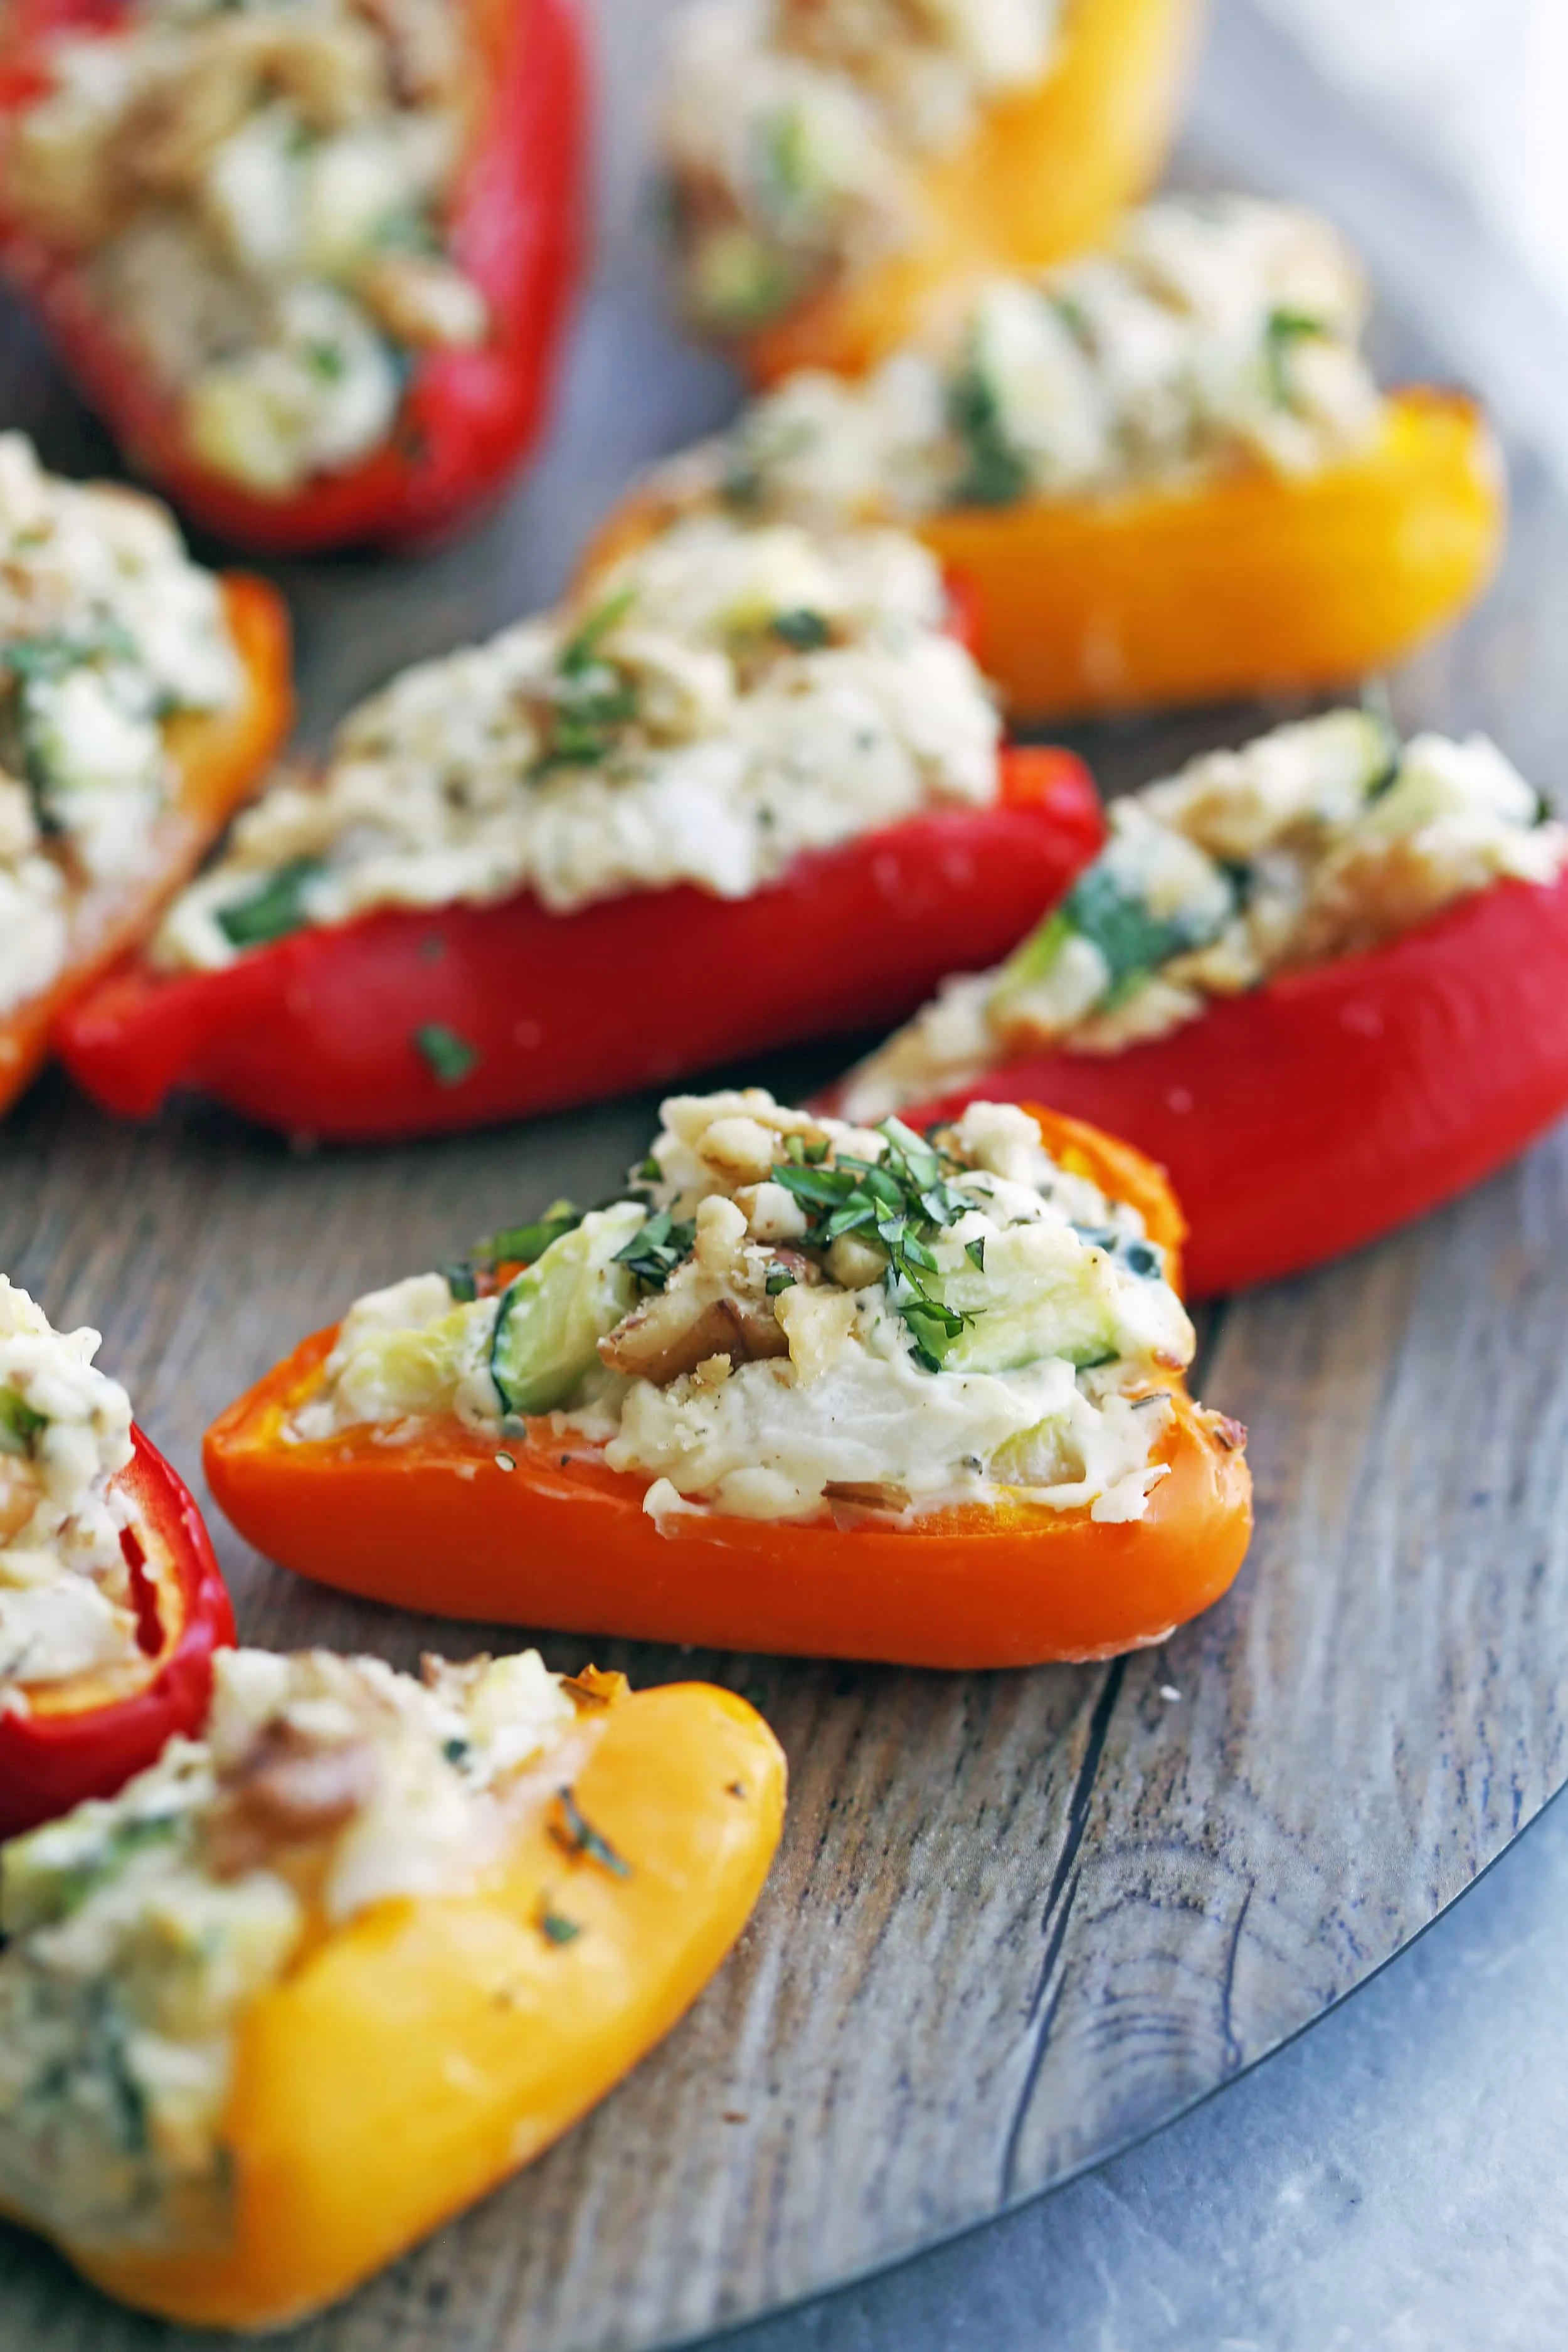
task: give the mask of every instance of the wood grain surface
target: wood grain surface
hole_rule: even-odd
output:
[[[586,2352],[665,2344],[836,2283],[1058,2180],[1215,2088],[1356,1985],[1468,1885],[1568,1776],[1562,1670],[1568,1660],[1568,1156],[1560,1139],[1451,1210],[1337,1268],[1219,1309],[1206,1333],[1202,1392],[1251,1424],[1259,1527],[1251,1559],[1226,1601],[1160,1650],[1103,1667],[953,1677],[609,1646],[598,1657],[645,1682],[701,1673],[746,1691],[774,1723],[790,1755],[794,1801],[784,1851],[754,1924],[730,1965],[666,2044],[554,2153],[295,2341],[304,2352]],[[426,1265],[563,1191],[595,1195],[644,1148],[651,1098],[473,1139],[380,1152],[299,1153],[195,1105],[145,1131],[112,1127],[51,1079],[0,1137],[0,1265],[39,1292],[57,1323],[93,1322],[153,1436],[194,1477],[205,1421],[292,1341],[365,1286]],[[488,628],[559,584],[584,529],[639,457],[710,423],[730,396],[722,372],[684,352],[661,319],[639,200],[638,102],[658,10],[648,0],[603,0],[600,28],[610,92],[604,259],[547,466],[481,537],[420,566],[325,565],[290,574],[312,724],[400,662]],[[1484,724],[1542,782],[1568,732],[1568,512],[1541,467],[1514,452],[1519,530],[1500,589],[1458,640],[1397,682],[1401,718],[1456,729]],[[467,1655],[485,1636],[314,1592],[216,1530],[247,1638],[371,1648],[404,1664],[433,1644]],[[195,2339],[112,2311],[27,2239],[0,2232],[0,2341],[9,2352],[165,2352]],[[14,320],[0,341],[0,419],[36,425],[50,456],[79,468],[104,454]],[[1256,712],[1086,734],[1106,782],[1129,784]],[[787,1091],[824,1076],[831,1057],[808,1053],[759,1073]],[[584,1644],[544,1636],[552,1664],[581,1665]]]

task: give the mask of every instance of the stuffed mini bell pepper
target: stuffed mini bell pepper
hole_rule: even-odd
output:
[[[91,1330],[57,1333],[30,1298],[0,1276],[0,1837],[9,1837],[90,1797],[106,1797],[157,1757],[170,1735],[194,1730],[207,1709],[214,1650],[233,1641],[233,1619],[205,1531],[186,1488],[133,1423],[126,1391],[92,1364],[100,1336]]]
[[[826,538],[699,515],[647,543],[560,611],[405,675],[344,722],[323,772],[280,781],[237,828],[225,856],[174,905],[145,955],[99,990],[63,1040],[73,1072],[110,1108],[145,1115],[177,1086],[199,1088],[269,1124],[321,1137],[398,1137],[532,1113],[694,1069],[737,1053],[900,1016],[966,956],[1000,953],[1100,845],[1102,819],[1088,774],[1065,753],[998,751],[998,723],[983,678],[948,627],[942,579],[928,552],[900,533],[857,531]]]
[[[91,1803],[0,1851],[0,2208],[46,2234],[95,2283],[137,2307],[190,2326],[285,2326],[341,2295],[533,2158],[596,2103],[678,2020],[726,1955],[756,1902],[781,1831],[785,1768],[773,1736],[744,1701],[713,1687],[679,1684],[631,1696],[619,1675],[552,1675],[534,1652],[454,1666],[431,1658],[419,1683],[373,1659],[228,1650],[217,1659],[210,1715],[109,1803]]]
[[[0,57],[0,266],[53,333],[67,365],[137,467],[205,528],[232,541],[279,553],[418,539],[454,524],[499,491],[538,433],[579,254],[584,71],[573,0],[414,0],[391,9],[355,0],[258,0],[237,9],[216,0],[17,0]]]
[[[805,364],[858,373],[904,340],[951,285],[991,269],[1039,268],[1091,242],[1158,177],[1173,125],[1199,12],[1195,0],[1005,0],[1005,5],[909,5],[909,0],[692,0],[675,23],[661,127],[684,308],[698,329],[731,343],[751,373],[765,381]]]
[[[1247,1550],[1250,1492],[1238,1425],[1193,1402],[1181,1383],[1195,1342],[1176,1289],[1181,1216],[1157,1170],[1100,1133],[1049,1113],[978,1104],[926,1139],[895,1120],[867,1130],[785,1108],[758,1089],[669,1099],[652,1153],[622,1196],[585,1215],[563,1202],[533,1226],[499,1235],[476,1259],[360,1299],[339,1328],[310,1339],[214,1425],[205,1453],[213,1493],[244,1535],[284,1567],[409,1608],[688,1643],[968,1668],[1100,1656],[1158,1640],[1225,1591]]]
[[[1359,269],[1328,225],[1292,207],[1223,195],[1165,197],[1123,222],[1106,250],[1038,277],[997,278],[955,297],[937,328],[858,383],[803,372],[752,405],[726,436],[658,469],[601,534],[601,552],[615,551],[692,503],[811,524],[887,521],[916,530],[973,597],[976,656],[1017,721],[1350,682],[1400,656],[1465,609],[1491,574],[1503,533],[1501,456],[1472,402],[1430,389],[1380,394],[1355,343],[1365,304]]]
[[[291,718],[287,618],[279,598],[262,583],[233,574],[218,578],[191,563],[166,512],[148,499],[110,484],[71,484],[44,473],[23,436],[0,435],[0,551],[5,590],[0,611],[0,1113],[15,1100],[44,1061],[61,1010],[153,923],[163,903],[195,866],[275,755]]]
[[[951,982],[920,1017],[849,1076],[837,1099],[855,1118],[949,1116],[965,1098],[1037,1099],[1114,1127],[1165,1165],[1192,1224],[1188,1270],[1194,1293],[1215,1293],[1293,1272],[1357,1246],[1478,1181],[1513,1157],[1568,1109],[1568,836],[1493,744],[1423,736],[1402,747],[1383,719],[1343,709],[1194,760],[1178,775],[1112,804],[1110,845],[999,971]]]

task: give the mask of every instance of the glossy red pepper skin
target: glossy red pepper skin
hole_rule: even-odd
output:
[[[37,1693],[26,1714],[0,1705],[0,1842],[94,1797],[107,1797],[158,1758],[170,1736],[197,1731],[208,1711],[214,1652],[236,1640],[232,1611],[201,1515],[183,1481],[138,1428],[132,1430],[133,1460],[116,1483],[133,1504],[132,1532],[141,1558],[132,1559],[144,1656],[132,1669],[109,1672]]]
[[[1568,1109],[1568,874],[1548,887],[1507,881],[1468,898],[1382,948],[1284,976],[1250,994],[1213,1002],[1202,1016],[1163,1038],[1106,1057],[1044,1052],[1003,1064],[967,1087],[904,1114],[915,1124],[949,1114],[969,1099],[1035,1100],[1110,1129],[1163,1164],[1191,1225],[1186,1258],[1189,1293],[1207,1297],[1296,1273],[1359,1247],[1481,1181],[1516,1156]]]
[[[281,557],[356,546],[404,546],[437,541],[496,499],[541,432],[584,245],[588,70],[577,0],[467,0],[487,92],[478,137],[460,179],[447,229],[450,252],[489,299],[494,331],[484,348],[418,356],[392,438],[350,467],[319,476],[283,498],[262,497],[206,470],[183,446],[174,406],[81,294],[71,268],[0,215],[0,268],[40,315],[74,381],[110,426],[132,465],[192,520],[227,543]],[[47,43],[60,31],[111,27],[119,8],[68,0],[22,0],[0,57],[0,119],[47,87]]]
[[[566,915],[552,915],[530,894],[487,907],[379,912],[342,927],[300,931],[217,972],[163,977],[132,962],[72,1007],[58,1040],[71,1072],[110,1110],[146,1117],[177,1087],[195,1088],[269,1126],[328,1139],[383,1139],[465,1129],[668,1081],[740,1054],[895,1021],[951,970],[995,958],[1049,906],[1099,846],[1104,825],[1091,778],[1070,753],[1013,748],[1003,754],[1003,793],[991,808],[935,811],[796,861],[780,881],[743,899],[721,899],[689,887],[630,893]],[[476,1058],[465,1076],[443,1082],[416,1041],[431,1025],[461,1039]]]

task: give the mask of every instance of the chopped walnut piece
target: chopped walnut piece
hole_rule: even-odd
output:
[[[321,1740],[285,1718],[268,1722],[238,1762],[224,1776],[222,1797],[208,1829],[209,1858],[216,1875],[232,1876],[260,1865],[280,1847],[309,1843],[336,1832],[368,1803],[375,1790],[378,1768],[373,1745],[363,1738]]]
[[[20,1534],[32,1517],[43,1493],[33,1465],[24,1459],[0,1454],[0,1543]]]
[[[358,290],[382,326],[397,341],[412,348],[474,348],[485,342],[490,324],[484,298],[470,279],[444,260],[415,255],[391,255],[376,260],[358,278]]]
[[[714,1294],[700,1282],[679,1287],[675,1284],[648,1300],[599,1346],[600,1358],[610,1370],[664,1386],[718,1355],[727,1356],[732,1364],[787,1354],[788,1341],[764,1293],[760,1299]]]

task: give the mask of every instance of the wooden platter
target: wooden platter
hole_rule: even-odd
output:
[[[1568,1150],[1561,1138],[1451,1210],[1333,1270],[1225,1306],[1211,1318],[1196,1386],[1252,1426],[1259,1533],[1248,1567],[1226,1601],[1161,1650],[1091,1669],[951,1677],[601,1645],[598,1660],[646,1682],[702,1673],[745,1690],[774,1723],[791,1756],[793,1810],[781,1862],[742,1948],[684,2025],[585,2125],[525,2176],[292,2342],[310,2352],[628,2352],[769,2309],[887,2261],[1061,2180],[1225,2083],[1358,1984],[1470,1883],[1568,1777]],[[425,1265],[563,1191],[602,1192],[645,1145],[651,1097],[509,1132],[384,1152],[300,1153],[194,1106],[147,1132],[112,1127],[50,1080],[0,1137],[0,1265],[40,1293],[58,1323],[94,1322],[154,1439],[193,1474],[205,1422],[293,1339],[364,1286]],[[723,414],[723,373],[681,352],[661,320],[636,205],[635,111],[657,10],[609,0],[600,13],[612,88],[606,254],[548,466],[481,539],[416,567],[327,565],[290,575],[314,726],[399,662],[492,627],[559,583],[583,530],[635,463]],[[1563,612],[1568,509],[1537,462],[1515,451],[1516,541],[1499,592],[1458,640],[1397,682],[1400,718],[1458,730],[1485,725],[1539,779],[1568,736]],[[463,1655],[485,1636],[319,1594],[270,1569],[216,1528],[248,1638],[373,1648],[402,1664],[443,1643]],[[110,2310],[27,2239],[0,2231],[0,2342],[18,2352],[172,2352],[190,2338]],[[13,320],[0,343],[0,417],[35,425],[51,459],[80,470],[104,454]],[[1221,728],[1242,734],[1255,712],[1102,730],[1082,740],[1110,787],[1142,780]],[[761,1073],[785,1092],[837,1066],[833,1052],[800,1055]],[[552,1664],[580,1665],[584,1643],[543,1637]]]

